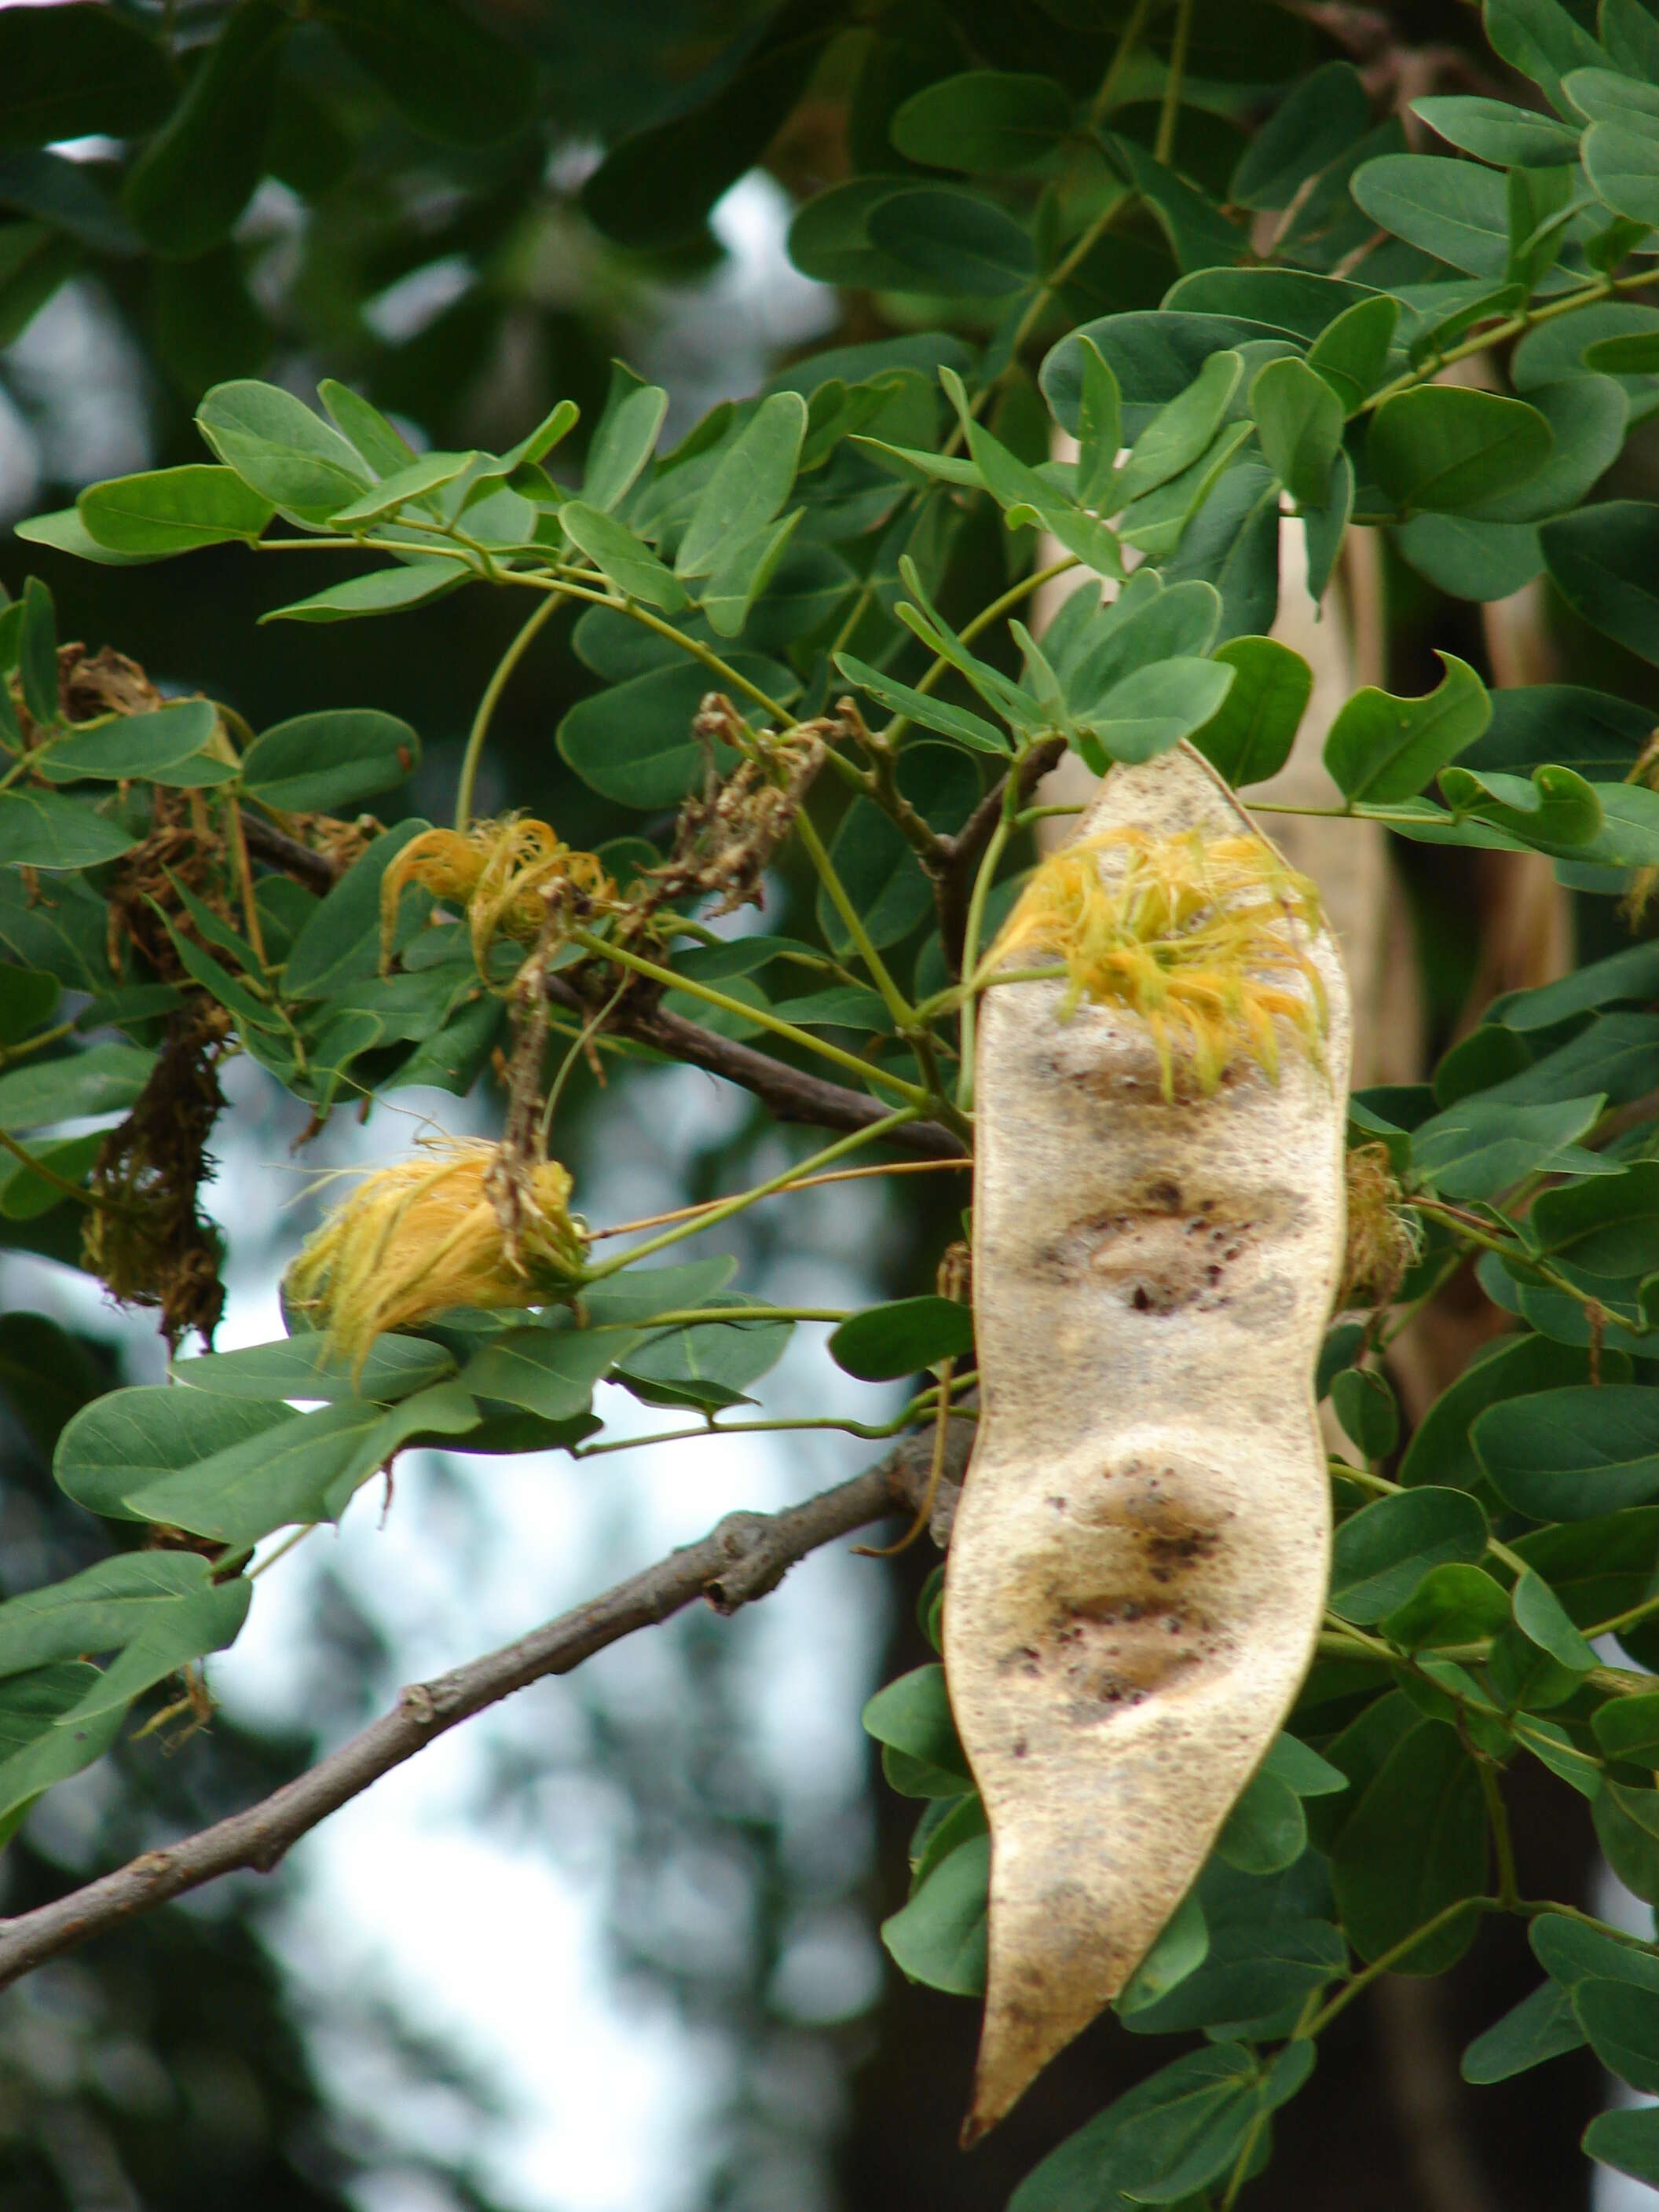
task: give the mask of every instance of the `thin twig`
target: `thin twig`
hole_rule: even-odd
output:
[[[884,1460],[836,1488],[777,1513],[732,1512],[704,1537],[532,1633],[432,1680],[404,1688],[394,1706],[304,1774],[259,1803],[170,1845],[144,1854],[45,1906],[0,1922],[0,1988],[88,1939],[235,1870],[271,1871],[303,1835],[454,1726],[538,1680],[570,1672],[599,1651],[643,1627],[655,1626],[701,1598],[726,1615],[769,1593],[810,1553],[912,1504],[927,1482],[933,1438],[908,1437]],[[959,1476],[972,1432],[966,1422],[957,1424],[952,1457]]]

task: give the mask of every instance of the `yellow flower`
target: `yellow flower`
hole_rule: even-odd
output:
[[[549,824],[526,817],[477,823],[465,831],[431,830],[413,839],[388,866],[380,884],[382,967],[390,958],[401,891],[411,883],[422,885],[439,898],[466,908],[475,957],[482,971],[489,945],[497,933],[526,943],[535,941],[555,907],[563,903],[573,918],[583,917],[616,899],[616,889],[595,855],[567,848]]]
[[[1175,1060],[1181,1057],[1205,1095],[1214,1093],[1229,1063],[1245,1054],[1277,1081],[1279,1023],[1287,1024],[1307,1056],[1317,1060],[1327,1014],[1322,982],[1306,948],[1320,921],[1317,892],[1310,882],[1285,866],[1262,840],[1245,836],[1206,841],[1196,833],[1160,837],[1124,828],[1064,848],[1038,868],[993,948],[991,960],[1000,965],[1020,951],[1047,951],[1063,959],[1070,982],[1060,1018],[1068,1019],[1082,999],[1124,1009],[1145,1022],[1158,1053],[1164,1097],[1173,1098]]]
[[[290,1302],[330,1336],[331,1348],[359,1369],[377,1336],[460,1305],[495,1309],[529,1304],[540,1289],[580,1279],[585,1237],[567,1210],[572,1181],[562,1164],[547,1160],[515,1171],[495,1143],[446,1138],[367,1176],[348,1199],[331,1211],[289,1267],[285,1285]]]

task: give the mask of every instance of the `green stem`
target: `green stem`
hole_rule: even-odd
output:
[[[963,1000],[960,1017],[957,1104],[964,1113],[973,1109],[978,969],[985,910],[998,866],[1012,834],[1012,813],[1007,804],[988,842],[975,877],[965,922],[961,965],[963,974],[973,985]],[[1006,797],[1013,796],[1018,778],[1011,774],[1006,787]]]
[[[712,650],[631,599],[550,575],[508,572],[501,580],[597,605],[623,615],[672,642],[715,675],[724,684],[756,702],[784,729],[795,726],[794,719],[783,706]]]
[[[1170,163],[1179,113],[1180,98],[1191,25],[1192,0],[1180,0],[1154,149],[1154,158],[1163,164]]]
[[[797,1163],[772,1178],[663,1231],[593,1268],[586,1279],[589,1282],[603,1279],[646,1256],[724,1221],[754,1203],[815,1172],[865,1144],[885,1137],[916,1117],[912,1110],[896,1111],[840,1139],[817,1153]]]
[[[532,612],[499,659],[483,695],[471,727],[458,781],[455,815],[455,830],[465,833],[471,822],[477,770],[495,712],[508,679],[538,632],[559,609],[559,599],[550,596]]]
[[[1349,1979],[1343,1989],[1297,2033],[1316,2038],[1370,1984],[1394,1967],[1431,1936],[1468,1911],[1489,1912],[1506,1909],[1498,1898],[1483,1896],[1456,1900],[1436,1914]]]
[[[1082,565],[1076,556],[1069,555],[1029,574],[992,601],[965,625],[959,634],[963,643],[970,643],[992,624],[1054,577]],[[930,693],[944,677],[951,664],[942,656],[938,656],[914,688],[923,694]],[[910,726],[910,718],[899,714],[878,735],[878,743],[892,746]]]
[[[38,1158],[5,1130],[0,1127],[0,1147],[15,1158],[28,1171],[84,1207],[94,1210],[108,1204],[82,1186],[70,1181]]]
[[[778,1322],[821,1322],[838,1325],[848,1319],[854,1310],[760,1306],[738,1308],[707,1306],[665,1310],[628,1323],[629,1328],[649,1329],[726,1323],[738,1322],[757,1325]],[[635,1254],[626,1255],[630,1262]]]
[[[1497,1767],[1488,1759],[1480,1759],[1476,1761],[1498,1876],[1498,1901],[1503,1909],[1511,1911],[1520,1901],[1512,1839]]]
[[[1113,105],[1120,85],[1152,10],[1152,0],[1138,0],[1121,34],[1110,62],[1089,110],[1089,120],[1091,127],[1098,125]]]
[[[1357,411],[1370,412],[1398,393],[1431,380],[1442,368],[1516,337],[1540,325],[1610,297],[1647,289],[1659,283],[1659,268],[1628,278],[1599,278],[1579,290],[1540,307],[1523,310],[1446,351],[1417,370],[1408,372],[1372,393]]]
[[[634,969],[672,990],[679,991],[758,1025],[866,1080],[880,1083],[918,1109],[926,1109],[932,1102],[927,1091],[778,1018],[769,1009],[738,1000],[707,984],[688,978],[589,932],[573,928],[568,933],[570,941],[601,957]]]
[[[796,814],[794,827],[799,839],[893,1019],[902,1032],[915,1029],[917,1014],[898,987],[870,938],[862,917],[850,897],[811,818],[804,808]]]
[[[642,1437],[625,1437],[602,1443],[574,1447],[570,1456],[578,1460],[661,1444],[738,1434],[799,1431],[830,1431],[847,1434],[868,1441],[883,1441],[902,1433],[908,1424],[904,1416],[882,1425],[828,1417],[804,1417],[705,1424]]]
[[[70,1034],[76,1025],[71,1019],[60,1024],[52,1029],[13,1045],[0,1048],[0,1067],[3,1067],[14,1060],[22,1059]]]

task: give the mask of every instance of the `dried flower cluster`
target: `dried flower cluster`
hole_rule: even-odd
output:
[[[1258,838],[1242,836],[1206,840],[1195,831],[1160,836],[1127,826],[1073,844],[1042,863],[992,949],[998,964],[1021,951],[1050,951],[1064,961],[1071,983],[1060,1018],[1066,1020],[1082,999],[1129,1010],[1145,1022],[1157,1049],[1164,1097],[1173,1099],[1177,1056],[1204,1096],[1214,1094],[1230,1062],[1248,1054],[1275,1081],[1279,1066],[1278,1023],[1287,1024],[1306,1055],[1317,1060],[1328,1017],[1322,977],[1308,951],[1321,921],[1317,891]]]
[[[522,817],[482,822],[464,831],[434,830],[415,837],[386,868],[381,886],[382,963],[389,961],[401,892],[412,883],[466,910],[475,957],[482,970],[490,945],[497,935],[530,945],[538,939],[550,919],[562,908],[571,921],[583,921],[617,902],[616,888],[595,855],[567,847],[545,822]]]

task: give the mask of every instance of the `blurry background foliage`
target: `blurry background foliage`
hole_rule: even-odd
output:
[[[1486,1296],[1523,1325],[1442,1400],[1408,1441],[1372,1334],[1335,1331],[1322,1379],[1353,1443],[1336,1607],[1346,1623],[1294,1718],[1330,1765],[1284,1755],[1201,1885],[1127,2035],[1103,2021],[972,2160],[953,2148],[976,2015],[974,1808],[911,1602],[926,1563],[890,1568],[896,1626],[872,1723],[897,1788],[928,1801],[920,1845],[896,1790],[876,1784],[869,1917],[892,1916],[920,1850],[916,1906],[890,1936],[915,1979],[890,1969],[879,2007],[786,2037],[775,1997],[791,1917],[814,1885],[843,1905],[839,1857],[813,1860],[746,1754],[743,1638],[702,1619],[678,1645],[686,1680],[669,1730],[589,1692],[586,1758],[632,1808],[613,1890],[621,1968],[726,2039],[736,2057],[701,2201],[1114,2212],[1132,2202],[1209,2205],[1249,2185],[1297,2065],[1259,2061],[1314,1994],[1448,1914],[1418,1967],[1444,1978],[1387,1980],[1333,2018],[1301,2106],[1273,2127],[1273,2177],[1256,2192],[1283,2205],[1525,2209],[1589,2202],[1577,2134],[1606,2099],[1602,2069],[1659,2087],[1658,1972],[1649,1948],[1460,1910],[1494,1876],[1486,1825],[1506,1795],[1525,1894],[1585,1906],[1596,1835],[1630,1890],[1659,1895],[1651,1750],[1627,1668],[1659,1657],[1644,1609],[1659,1566],[1659,1447],[1646,1398],[1655,1249],[1653,957],[1612,897],[1659,858],[1658,799],[1637,774],[1659,697],[1658,307],[1642,303],[1659,223],[1659,18],[1641,0],[1488,0],[1485,9],[1267,0],[603,7],[497,0],[0,8],[0,502],[52,515],[9,544],[0,616],[16,697],[43,727],[54,714],[51,648],[71,639],[138,659],[167,692],[205,693],[248,730],[370,702],[419,733],[413,775],[384,725],[358,729],[366,774],[324,787],[344,743],[337,720],[313,726],[271,800],[447,820],[477,698],[523,611],[511,591],[437,590],[411,519],[396,562],[254,557],[208,543],[175,564],[146,563],[170,544],[151,498],[125,556],[87,484],[220,457],[263,469],[246,379],[309,404],[336,379],[424,453],[507,456],[572,400],[501,494],[547,521],[579,488],[588,508],[617,507],[681,578],[571,518],[596,565],[817,714],[865,674],[828,664],[849,653],[872,677],[872,722],[930,666],[893,609],[920,589],[956,629],[1029,576],[1039,520],[1097,564],[1104,483],[1048,462],[1053,423],[1127,444],[1158,422],[1127,534],[1186,595],[1155,668],[1234,668],[1232,720],[1187,711],[1208,681],[1159,677],[1133,729],[1080,677],[1075,635],[1058,691],[1000,623],[935,696],[947,708],[901,757],[897,784],[938,832],[953,833],[1030,727],[1060,728],[1096,763],[1205,726],[1213,756],[1243,782],[1282,757],[1296,715],[1271,702],[1282,662],[1233,641],[1269,627],[1282,488],[1327,574],[1349,520],[1375,526],[1374,676],[1327,757],[1345,795],[1414,835],[1395,842],[1440,1066],[1364,1101],[1355,1136],[1384,1144],[1431,1224],[1406,1296],[1428,1294],[1478,1238]],[[215,2208],[265,2202],[395,2207],[489,2203],[470,2148],[490,2126],[491,2086],[385,2012],[330,2024],[461,2118],[424,2145],[384,2139],[331,2094],[317,2021],[302,2017],[261,1923],[270,1909],[245,1887],[134,1924],[0,1996],[0,2173],[8,2206]],[[685,735],[702,671],[644,648],[617,616],[554,622],[515,668],[481,763],[478,811],[526,805],[576,847],[641,835],[665,847],[698,757]],[[261,1791],[371,1709],[391,1662],[346,1589],[324,1583],[311,1623],[316,1741],[258,1735],[223,1720],[167,1759],[153,1735],[45,1801],[8,1845],[4,1905],[13,1911]],[[96,1523],[52,1482],[52,1449],[76,1409],[154,1364],[118,1371],[131,1335],[1,1319],[0,1585],[9,1599],[95,1565],[133,1523]],[[600,498],[631,387],[619,355],[668,395],[661,454],[730,443],[724,400],[798,392],[810,404],[782,491],[753,521],[763,548],[727,575],[688,554],[697,522],[645,476]],[[1470,1003],[1480,981],[1460,846],[1556,857],[1573,900],[1583,982]],[[838,850],[894,972],[918,994],[946,982],[924,882],[866,811]],[[916,1176],[888,1205],[867,1296],[896,1297],[929,1284],[960,1222],[951,1176]],[[1550,675],[1580,690],[1498,693],[1483,609],[1544,574]],[[743,1888],[754,1940],[740,1955],[684,1941],[661,1904],[665,1858]],[[696,1199],[776,1170],[777,1135],[758,1106],[693,1141],[683,1192]],[[764,927],[822,952],[845,949],[796,845],[775,861]],[[72,1212],[0,1199],[5,1242],[74,1264]],[[350,594],[263,626],[270,609],[375,572],[412,610],[367,625]],[[605,1149],[580,1068],[557,1123],[580,1190]],[[233,1011],[249,1049],[323,1106],[330,1088],[285,1063],[232,978],[204,985]],[[1610,2166],[1659,2181],[1659,2148],[1640,2115],[1595,2122]],[[898,1067],[868,994],[800,1015]],[[495,1776],[491,1817],[528,1821],[561,1753]],[[775,1216],[725,1239],[751,1284],[789,1233]],[[390,1083],[420,1037],[374,1031],[353,1079]],[[1631,1613],[1615,1688],[1577,1632]],[[82,833],[175,786],[64,804]],[[1460,349],[1499,372],[1492,393],[1431,384]],[[3,923],[15,963],[52,967],[9,893]],[[450,1086],[487,1069],[492,1035],[476,1024]],[[161,1034],[140,1006],[105,1009],[142,1050]],[[813,803],[827,840],[844,789],[822,776]],[[307,911],[273,893],[275,945]],[[119,1112],[121,1063],[87,1110]]]

